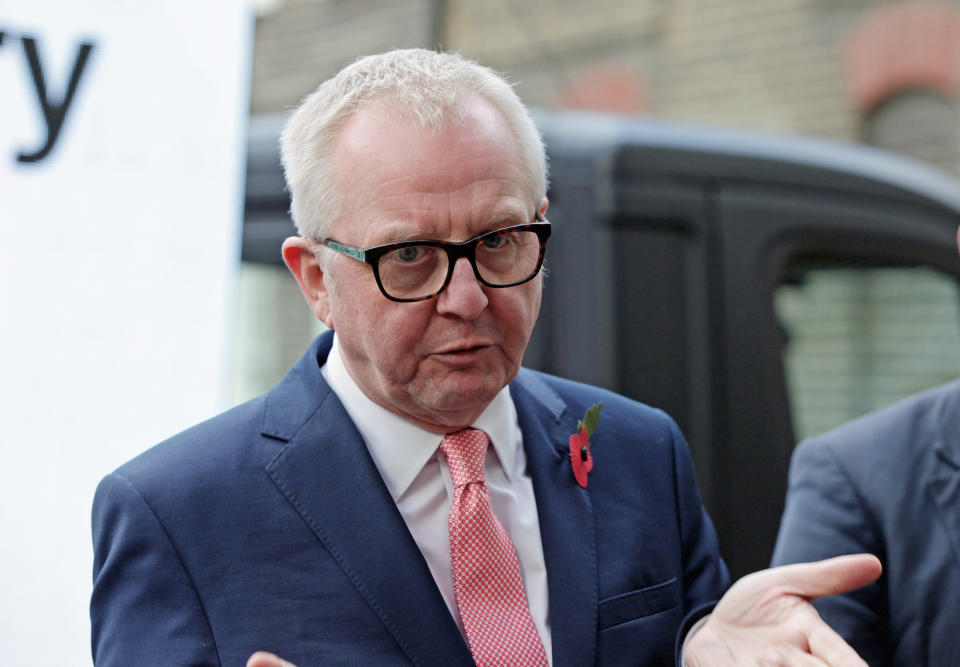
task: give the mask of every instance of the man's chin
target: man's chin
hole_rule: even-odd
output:
[[[456,412],[476,410],[483,411],[503,387],[499,385],[488,384],[484,385],[470,386],[461,386],[441,393],[433,403],[436,409],[443,412]]]
[[[481,378],[473,378],[471,382],[459,377],[457,382],[450,382],[454,378],[449,378],[414,397],[429,416],[429,420],[445,428],[458,426],[463,427],[468,426],[490,403],[504,386],[498,382],[491,382],[491,377],[488,375]]]

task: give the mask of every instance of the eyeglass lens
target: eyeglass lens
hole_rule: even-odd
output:
[[[378,268],[381,282],[385,291],[394,298],[411,299],[433,294],[440,290],[447,276],[449,260],[446,251],[441,247],[433,245],[409,245],[394,250],[380,257]],[[539,236],[533,231],[506,230],[478,242],[474,247],[476,268],[483,281],[495,286],[502,286],[523,281],[533,276],[537,270],[540,254]]]

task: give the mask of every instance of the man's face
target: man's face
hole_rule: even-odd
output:
[[[382,296],[369,265],[338,255],[327,263],[323,283],[328,311],[320,317],[337,331],[346,367],[361,389],[376,403],[431,430],[445,432],[469,425],[503,387],[516,376],[540,307],[541,277],[510,288],[488,288],[478,282],[467,259],[457,261],[449,286],[437,297],[421,302],[393,302]],[[342,197],[341,213],[329,232],[332,238],[349,245],[365,247],[412,239],[461,241],[498,228],[532,221],[539,203],[527,184],[525,165],[504,117],[488,102],[476,96],[465,103],[463,124],[452,121],[442,131],[418,128],[412,124],[398,123],[376,108],[364,110],[347,122],[333,152],[338,191]]]

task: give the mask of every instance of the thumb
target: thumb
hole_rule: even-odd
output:
[[[871,583],[880,576],[882,569],[879,559],[870,554],[857,554],[836,557],[816,562],[795,564],[774,568],[780,579],[780,585],[784,588],[785,592],[811,599],[842,593],[856,589]]]
[[[257,651],[247,660],[246,667],[296,667],[292,664],[271,653],[263,651]]]

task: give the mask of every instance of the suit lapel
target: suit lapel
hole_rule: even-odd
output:
[[[263,430],[265,435],[290,441],[267,467],[267,471],[281,492],[308,525],[414,664],[472,664],[470,653],[453,620],[425,562],[381,478],[359,434],[336,396],[325,383],[319,370],[329,350],[329,340],[321,337],[319,348],[315,345],[270,396]]]
[[[928,480],[928,489],[947,529],[956,556],[960,561],[960,383],[954,383],[944,394],[935,412],[939,435],[933,449],[933,463],[932,472]]]
[[[569,457],[569,437],[575,432],[577,416],[570,415],[562,399],[536,375],[524,370],[511,386],[511,395],[516,405],[531,477],[533,482],[548,580],[553,659],[555,665],[579,665],[594,664],[596,660],[598,591],[594,521],[588,492],[575,483]]]

